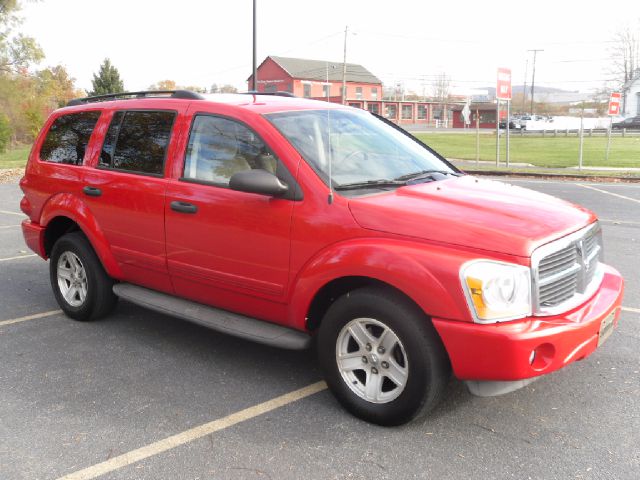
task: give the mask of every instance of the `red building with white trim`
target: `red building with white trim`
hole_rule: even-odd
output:
[[[364,67],[357,64],[347,63],[345,76],[346,92],[344,103],[350,106],[365,109],[383,116],[396,123],[406,125],[428,125],[448,127],[465,127],[460,112],[462,105],[451,104],[443,105],[436,102],[391,100],[383,100],[383,85],[381,80]],[[268,56],[257,68],[257,79],[256,91],[270,93],[281,91],[292,93],[296,96],[339,103],[344,102],[341,93],[344,63],[274,56]],[[491,120],[491,111],[485,107],[480,114],[482,127],[490,126],[491,121],[495,124],[495,111]],[[249,90],[253,87],[253,74],[247,79]],[[474,116],[473,125],[475,125],[475,109]]]
[[[342,99],[341,92],[343,73],[343,63],[273,56],[268,56],[257,69],[257,75],[258,79],[256,87],[257,92],[267,92],[286,91],[300,97],[319,99]],[[382,98],[382,81],[360,65],[348,63],[346,67],[346,98],[357,100],[377,100]],[[253,74],[247,79],[250,90],[253,83]]]

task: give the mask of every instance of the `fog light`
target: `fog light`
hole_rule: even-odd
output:
[[[529,358],[529,362],[533,370],[541,372],[550,366],[555,356],[555,348],[552,344],[548,343],[544,343],[539,345],[531,351]]]

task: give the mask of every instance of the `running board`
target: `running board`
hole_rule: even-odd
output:
[[[303,350],[310,346],[311,338],[308,334],[271,323],[208,306],[127,283],[118,283],[113,286],[113,292],[119,297],[139,305],[167,315],[178,317],[223,333],[275,347],[293,350]]]

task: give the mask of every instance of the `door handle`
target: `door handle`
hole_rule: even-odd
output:
[[[193,214],[197,212],[197,206],[186,202],[178,201],[172,201],[170,204],[171,209],[177,212]]]
[[[101,196],[102,192],[99,188],[89,186],[85,186],[83,189],[84,194],[95,197]]]

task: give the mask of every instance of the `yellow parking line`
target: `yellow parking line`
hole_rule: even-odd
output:
[[[576,184],[583,188],[585,188],[597,191],[604,194],[627,200],[638,203],[640,203],[640,200],[622,195],[606,191],[589,185],[581,184]]]
[[[5,214],[15,215],[20,216],[24,216],[24,213],[15,212],[11,211],[0,210],[0,213]]]
[[[29,254],[25,255],[17,256],[5,258],[0,258],[0,262],[2,262],[20,259],[33,257],[37,256],[34,254]]]
[[[302,388],[232,414],[220,419],[195,427],[164,439],[125,453],[93,466],[80,470],[59,478],[58,480],[85,480],[92,479],[193,441],[213,433],[217,432],[302,399],[326,389],[326,383],[321,381]]]
[[[42,318],[59,314],[63,312],[60,310],[52,310],[54,311],[49,311],[37,314],[1,321],[0,322],[0,326],[3,326],[22,322]]]

